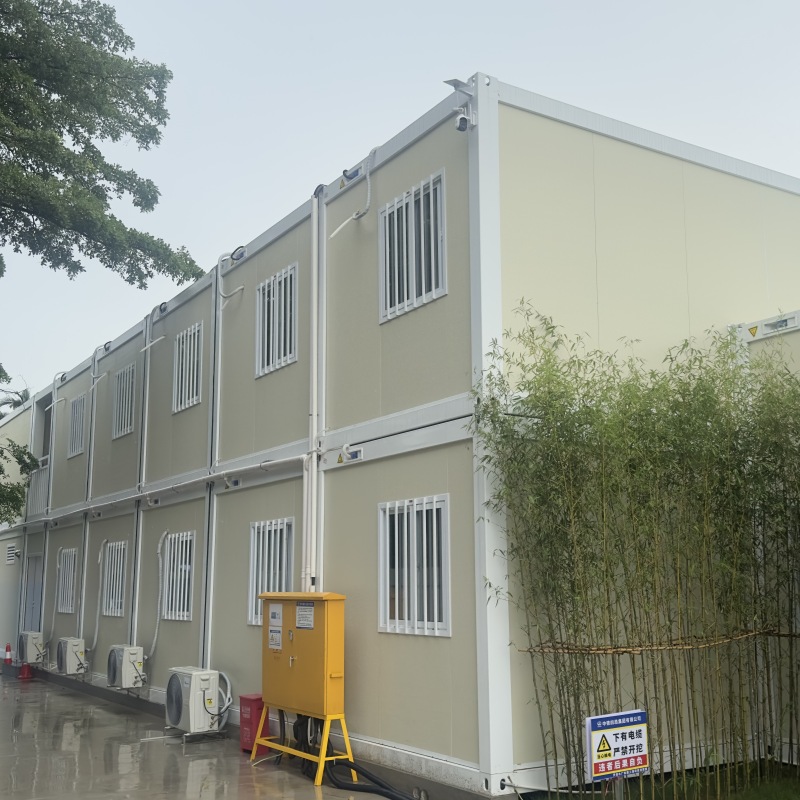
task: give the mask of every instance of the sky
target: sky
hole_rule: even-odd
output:
[[[168,65],[174,76],[166,97],[170,118],[158,148],[140,152],[131,141],[101,147],[111,159],[155,181],[162,193],[158,207],[146,215],[121,202],[113,210],[128,224],[188,249],[204,270],[212,269],[219,255],[247,243],[306,201],[319,183],[329,183],[450,93],[443,81],[483,72],[527,90],[785,173],[800,177],[800,51],[795,38],[800,25],[800,3],[790,0],[672,0],[662,3],[627,0],[495,0],[491,3],[406,0],[402,4],[355,0],[288,2],[260,0],[114,0],[118,20],[135,42],[135,57]],[[0,359],[16,389],[26,385],[34,392],[49,386],[55,376],[90,357],[96,347],[124,332],[181,289],[159,276],[142,292],[93,262],[73,281],[26,254],[3,250],[8,272],[0,281]]]

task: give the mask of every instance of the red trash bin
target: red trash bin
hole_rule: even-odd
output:
[[[264,707],[261,694],[247,694],[239,696],[240,704],[240,746],[242,750],[250,752],[253,748],[256,739],[258,734],[258,729],[262,712]],[[264,735],[268,735],[267,725],[265,727]]]

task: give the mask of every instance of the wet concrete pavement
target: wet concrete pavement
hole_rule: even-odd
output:
[[[295,760],[278,766],[270,759],[251,766],[248,754],[240,751],[238,739],[206,739],[183,743],[182,737],[164,738],[163,719],[42,680],[24,681],[0,674],[0,798],[18,800],[48,800],[75,796],[91,800],[103,798],[216,800],[220,798],[287,798],[291,800],[341,800],[353,795],[330,786],[314,787],[312,781],[302,776]],[[359,793],[356,797],[368,800],[376,795]]]

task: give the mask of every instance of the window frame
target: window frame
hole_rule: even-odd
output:
[[[381,503],[378,507],[379,593],[378,632],[447,637],[451,636],[450,554],[449,493]],[[397,569],[392,563],[398,564],[401,554],[407,565],[414,564],[414,569]],[[428,554],[433,554],[432,581],[428,579]],[[401,517],[404,521],[403,529],[398,537],[397,521]],[[431,529],[439,544],[428,537]],[[430,597],[428,590],[432,585],[434,589]]]
[[[260,283],[256,287],[255,362],[255,377],[258,378],[276,371],[297,361],[298,313],[298,263],[294,262]]]
[[[163,574],[162,620],[188,622],[192,620],[195,554],[195,539],[196,531],[167,533],[164,541]]]
[[[85,447],[85,424],[86,392],[70,400],[69,431],[68,430],[67,457],[69,459],[84,453]]]
[[[77,547],[61,548],[58,554],[57,563],[56,596],[56,611],[60,614],[75,614],[75,584],[77,564]]]
[[[133,432],[135,427],[136,394],[136,363],[132,362],[116,372],[114,379],[114,387],[112,425],[112,440],[116,440]]]
[[[105,617],[124,617],[126,573],[127,545],[127,540],[113,541],[106,542],[104,546],[101,607],[101,614]]]
[[[379,320],[381,324],[431,302],[447,294],[445,215],[445,187],[444,170],[440,170],[409,189],[384,206],[379,213]],[[426,263],[424,241],[417,239],[418,221],[424,223],[424,209],[426,196],[431,215],[428,225],[432,226],[429,257]],[[392,246],[398,237],[398,220],[402,217],[403,248]],[[420,200],[420,214],[408,214],[418,199]],[[430,256],[436,253],[436,262],[427,275],[426,266],[431,264]],[[399,299],[399,282],[403,285],[403,299]],[[421,263],[417,264],[417,255],[421,256]],[[402,271],[403,281],[398,281]]]
[[[201,320],[177,334],[174,343],[172,414],[179,413],[202,402],[203,342],[203,321]]]
[[[250,556],[247,625],[263,625],[263,604],[258,598],[260,593],[276,591],[286,592],[293,590],[294,556],[294,537],[295,523],[294,516],[266,521],[250,522]],[[276,544],[280,548],[277,555],[274,551]]]

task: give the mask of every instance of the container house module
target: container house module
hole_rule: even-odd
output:
[[[0,532],[1,552],[20,552],[0,570],[4,642],[23,630],[41,630],[52,645],[63,636],[82,636],[91,653],[90,680],[104,685],[107,650],[122,641],[140,645],[147,656],[148,699],[163,703],[170,667],[188,663],[227,672],[237,695],[258,691],[261,678],[261,591],[328,591],[346,594],[346,716],[356,756],[489,796],[548,785],[528,659],[519,653],[521,621],[491,587],[504,587],[503,523],[484,507],[489,494],[469,425],[474,406],[471,393],[493,341],[519,322],[513,311],[523,297],[570,332],[581,333],[601,348],[614,349],[621,337],[639,340],[640,355],[652,359],[683,338],[800,306],[800,180],[559,103],[477,73],[414,122],[331,182],[318,185],[307,202],[248,243],[222,256],[208,274],[38,392],[24,408],[0,422],[0,436],[29,443],[42,465],[32,478],[24,519]]]

